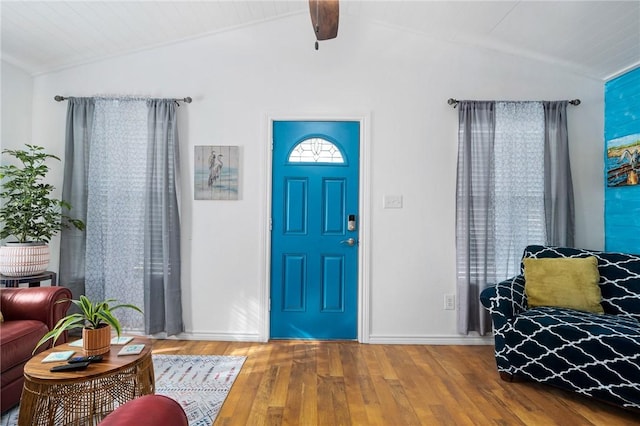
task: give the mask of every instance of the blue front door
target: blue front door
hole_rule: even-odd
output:
[[[271,338],[278,339],[292,338],[303,339],[357,339],[358,207],[360,122],[326,122],[276,121],[273,125],[273,153],[270,322]]]

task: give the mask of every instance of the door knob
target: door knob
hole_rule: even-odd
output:
[[[356,242],[354,238],[350,238],[345,240],[340,241],[340,244],[345,244],[349,246],[353,246],[357,243]]]

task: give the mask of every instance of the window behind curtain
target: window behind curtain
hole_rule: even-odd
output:
[[[131,303],[142,308],[144,304],[144,286],[143,282],[145,195],[147,152],[147,119],[148,109],[144,100],[98,99],[95,105],[92,144],[89,161],[86,245],[86,294],[91,298],[113,298],[123,303]],[[144,317],[138,313],[127,309],[116,312],[124,329],[144,330]]]
[[[485,288],[519,273],[521,256],[525,247],[530,244],[546,244],[554,232],[558,235],[551,244],[572,244],[573,226],[573,200],[566,126],[566,101],[524,102],[461,101],[459,105],[458,164],[456,190],[456,249],[458,309],[458,331],[464,334],[474,331],[484,335],[490,323],[487,312],[479,305],[480,292]]]
[[[524,248],[530,244],[544,244],[546,240],[544,202],[544,146],[545,124],[543,105],[539,102],[497,102],[495,112],[494,172],[495,182],[493,193],[495,200],[495,237],[496,277],[497,281],[519,274],[521,258]]]

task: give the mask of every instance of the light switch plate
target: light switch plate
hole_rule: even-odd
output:
[[[383,208],[386,209],[390,209],[394,208],[397,209],[402,208],[403,204],[403,202],[402,195],[384,195],[383,200]]]

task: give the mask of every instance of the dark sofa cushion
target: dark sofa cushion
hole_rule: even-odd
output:
[[[32,357],[32,353],[37,343],[48,331],[46,325],[40,321],[32,320],[22,320],[18,321],[5,321],[0,326],[0,371],[4,372],[18,365],[23,364]],[[41,350],[45,349],[47,345],[43,345]]]
[[[514,318],[513,333],[507,343],[509,358],[516,374],[522,375],[543,383],[571,389],[583,394],[610,400],[612,395],[616,395],[621,401],[631,402],[635,400],[626,395],[637,395],[640,390],[640,323],[631,317],[611,315],[601,315],[568,309],[545,307],[537,307],[522,312]]]

